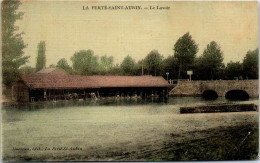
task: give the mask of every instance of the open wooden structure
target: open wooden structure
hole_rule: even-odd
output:
[[[161,77],[149,76],[83,76],[75,75],[53,74],[31,74],[29,75],[21,75],[19,80],[13,85],[12,94],[13,100],[20,102],[32,102],[36,101],[57,100],[79,99],[94,98],[112,96],[119,98],[126,97],[131,97],[168,96],[168,89],[170,85],[166,80]]]

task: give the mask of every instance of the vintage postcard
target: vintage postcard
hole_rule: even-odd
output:
[[[1,0],[1,7],[1,108],[1,152],[2,160],[7,162],[70,161],[200,161],[258,160],[259,156],[259,123],[258,58],[259,54],[258,19],[258,1],[105,1],[11,0]]]

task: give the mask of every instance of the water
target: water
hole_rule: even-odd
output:
[[[2,126],[3,156],[10,160],[20,158],[28,158],[37,160],[63,160],[66,158],[69,160],[113,160],[118,156],[122,157],[122,153],[138,153],[163,148],[165,144],[172,141],[179,142],[189,138],[204,135],[195,135],[189,134],[195,131],[201,131],[224,126],[233,126],[241,124],[258,122],[258,112],[230,113],[190,114],[180,114],[179,111],[180,106],[184,106],[205,105],[215,103],[231,103],[223,97],[213,101],[206,101],[199,97],[174,97],[167,100],[163,99],[131,100],[122,100],[106,99],[95,101],[79,101],[75,102],[71,101],[55,102],[25,106],[14,108],[2,108]],[[69,148],[73,147],[73,149],[79,148],[82,150],[67,150],[63,151],[51,150],[44,150],[53,147]],[[258,103],[258,99],[249,99],[249,101],[236,101],[236,103]],[[16,150],[13,148],[26,148],[31,149],[26,151]],[[39,152],[32,149],[35,147],[39,148]],[[171,135],[178,135],[174,140]]]

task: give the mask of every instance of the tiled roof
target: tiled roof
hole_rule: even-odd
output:
[[[43,74],[25,74],[20,76],[21,80],[31,89],[72,89],[95,88],[118,87],[168,87],[169,85],[167,81],[161,77],[156,76],[87,76],[71,75]]]
[[[169,86],[168,82],[164,79],[162,77],[154,76],[90,76],[86,77],[97,81],[100,87],[162,87]]]

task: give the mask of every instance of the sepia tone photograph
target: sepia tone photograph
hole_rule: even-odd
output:
[[[92,161],[214,161],[259,160],[259,88],[258,71],[259,62],[258,1],[107,1],[9,0],[1,0],[1,159],[5,162],[46,162],[59,161],[63,162]]]

